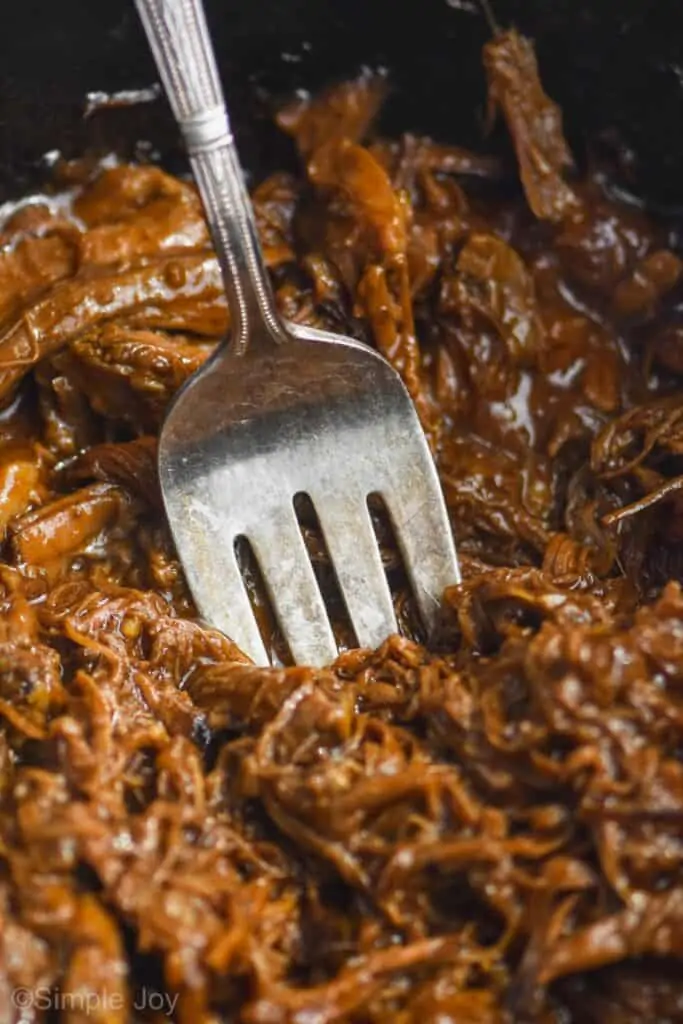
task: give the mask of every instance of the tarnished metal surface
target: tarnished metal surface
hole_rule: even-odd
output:
[[[179,394],[166,419],[159,443],[160,480],[171,528],[197,607],[207,620],[230,636],[259,664],[269,661],[235,555],[235,540],[245,536],[255,553],[281,628],[296,662],[321,665],[335,658],[335,640],[295,514],[294,496],[308,494],[316,511],[359,645],[375,646],[396,630],[396,621],[367,506],[369,494],[380,494],[389,511],[426,629],[434,627],[443,589],[459,580],[457,559],[438,477],[413,405],[398,374],[380,355],[356,341],[280,321],[277,316],[229,123],[201,5],[197,0],[136,0],[170,103],[183,133],[223,272],[231,313],[231,337]]]

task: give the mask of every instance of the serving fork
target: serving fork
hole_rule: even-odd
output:
[[[375,647],[398,629],[392,599],[368,505],[370,495],[379,495],[387,509],[426,632],[436,628],[443,589],[459,581],[459,569],[446,508],[434,462],[412,402],[398,373],[380,354],[356,340],[285,321],[278,315],[230,126],[201,0],[135,0],[165,90],[185,143],[222,272],[230,311],[230,335],[179,392],[168,411],[159,439],[158,467],[166,513],[183,568],[200,616],[234,640],[256,664],[269,664],[269,653],[252,606],[236,550],[238,539],[246,538],[257,561],[280,628],[295,662],[317,666],[331,662],[338,653],[334,634],[297,517],[294,499],[305,494],[312,502],[358,645]]]

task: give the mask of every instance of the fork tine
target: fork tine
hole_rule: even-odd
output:
[[[317,496],[312,498],[336,576],[358,643],[362,647],[376,647],[398,629],[391,594],[365,497],[361,494],[354,497],[336,495],[332,498]]]
[[[294,659],[299,664],[308,664],[316,667],[328,664],[336,658],[338,651],[327,613],[292,504],[271,510],[247,536],[254,552],[271,599],[278,622]]]
[[[194,594],[200,597],[202,617],[224,633],[246,654],[258,665],[265,666],[270,664],[270,659],[266,650],[239,566],[231,539],[226,539],[219,549],[210,550],[199,544],[194,545],[195,562],[187,564],[194,571],[187,577]],[[202,558],[211,558],[212,568],[202,568]],[[212,584],[215,580],[220,580],[220,588]]]
[[[455,548],[445,506],[440,499],[438,483],[426,501],[424,489],[418,492],[417,500],[411,501],[410,487],[394,488],[380,494],[388,509],[396,537],[424,626],[430,636],[438,625],[442,595],[445,589],[461,582],[461,577]]]

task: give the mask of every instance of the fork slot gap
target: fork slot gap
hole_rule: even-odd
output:
[[[425,642],[425,634],[416,600],[413,593],[390,512],[380,492],[371,492],[367,498],[367,504],[394,602],[399,633],[421,643]]]
[[[239,568],[244,581],[255,618],[268,655],[273,665],[292,665],[294,661],[284,636],[280,628],[254,551],[246,536],[240,535],[235,538],[234,548]]]
[[[355,648],[358,644],[337,580],[315,507],[309,495],[304,492],[298,492],[293,499],[294,511],[322,597],[328,611],[330,621],[339,652]]]

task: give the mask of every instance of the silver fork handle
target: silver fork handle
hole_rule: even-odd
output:
[[[276,341],[284,340],[259,242],[251,205],[233,138],[205,16],[202,0],[134,0],[172,110],[184,139],[221,268],[231,315],[231,348],[236,353],[244,353],[249,339],[269,335]]]

